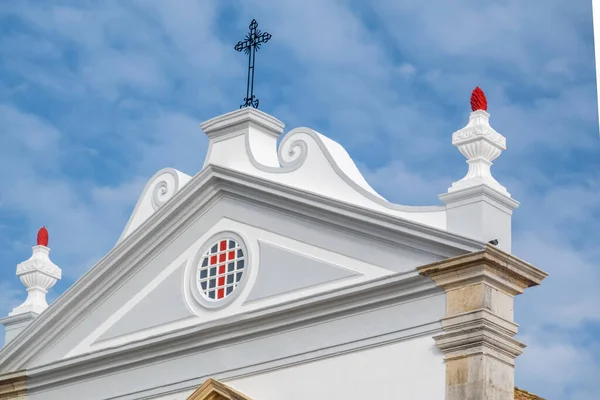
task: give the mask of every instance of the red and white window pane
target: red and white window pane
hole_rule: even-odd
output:
[[[207,301],[217,301],[225,298],[233,292],[240,282],[244,273],[245,261],[244,253],[240,245],[237,241],[230,239],[220,239],[204,254],[202,259],[198,268],[198,282],[201,294]]]

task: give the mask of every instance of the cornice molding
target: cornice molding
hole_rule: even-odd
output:
[[[432,247],[422,246],[427,243],[435,243],[435,247],[443,246],[447,248],[460,249],[455,255],[480,250],[485,247],[485,243],[411,220],[347,203],[324,196],[249,175],[240,172],[219,167],[213,167],[218,175],[223,172],[227,177],[223,190],[228,190],[228,184],[236,184],[249,190],[247,200],[260,200],[260,203],[276,207],[285,212],[296,213],[304,218],[310,218],[325,222],[330,222],[340,227],[346,227],[359,233],[372,234],[374,228],[390,229],[383,235],[379,235],[378,239],[386,238],[392,230],[398,234],[404,234],[401,240],[391,240],[398,244],[405,245],[409,242],[418,250],[420,244],[423,251],[431,252]],[[288,209],[290,202],[294,203],[293,209]]]
[[[26,364],[38,351],[50,345],[77,324],[103,298],[109,296],[134,275],[137,270],[178,237],[189,226],[223,197],[228,195],[301,216],[306,219],[315,219],[358,234],[445,257],[481,249],[483,243],[424,225],[302,191],[221,167],[208,166],[194,177],[137,229],[123,240],[76,282],[16,338],[5,346],[0,352],[0,372],[17,369]]]
[[[493,205],[506,212],[511,212],[521,204],[516,200],[507,196],[495,188],[484,183],[481,184],[460,189],[439,195],[439,199],[445,203],[447,208],[452,208],[480,201],[483,199]]]
[[[276,139],[280,136],[284,128],[284,124],[274,117],[259,110],[252,108],[243,108],[213,118],[201,124],[201,128],[210,139],[229,133],[234,132],[245,133],[240,129],[245,125],[255,125],[262,128],[268,134],[272,136]]]
[[[428,279],[421,277],[415,270],[408,273],[396,274],[321,293],[299,300],[294,300],[243,314],[223,318],[176,331],[170,332],[127,344],[72,357],[29,369],[28,374],[36,379],[36,387],[31,389],[39,390],[42,386],[55,385],[75,379],[83,379],[104,374],[112,374],[122,370],[168,358],[186,355],[191,352],[244,341],[325,321],[361,313],[391,305],[439,294],[439,289]]]
[[[54,341],[60,339],[62,333],[68,332],[80,319],[86,315],[103,296],[109,296],[135,274],[136,267],[144,264],[158,253],[162,247],[176,239],[178,228],[191,224],[190,215],[201,214],[212,206],[218,199],[215,181],[210,181],[203,185],[203,189],[195,199],[191,197],[191,185],[187,185],[175,196],[181,201],[177,205],[187,212],[173,210],[176,202],[169,201],[141,226],[116,246],[93,267],[78,280],[16,338],[0,350],[0,373],[20,368],[40,350]],[[194,200],[199,202],[194,206]]]
[[[474,354],[480,352],[486,352],[493,357],[510,365],[514,365],[514,359],[521,354],[526,346],[512,337],[517,333],[517,325],[501,318],[486,310],[480,310],[458,316],[446,318],[442,321],[444,333],[434,336],[437,346],[446,356],[446,360],[464,357],[469,354]]]
[[[423,275],[431,277],[438,285],[448,291],[452,289],[483,281],[502,290],[506,291],[513,295],[521,294],[527,288],[538,285],[547,277],[547,273],[522,260],[487,243],[485,250],[418,267],[418,271]]]
[[[33,312],[29,311],[29,312],[22,313],[20,314],[10,315],[6,317],[0,318],[0,323],[6,326],[9,325],[16,324],[22,322],[33,320],[40,314]]]

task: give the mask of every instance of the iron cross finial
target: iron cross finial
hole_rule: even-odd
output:
[[[260,48],[261,44],[268,42],[271,38],[271,34],[259,31],[257,22],[254,18],[249,25],[249,31],[244,41],[239,41],[234,48],[239,52],[244,51],[249,56],[247,90],[246,98],[244,98],[244,104],[239,108],[248,107],[258,108],[259,100],[253,95],[254,81],[254,76],[255,54]]]

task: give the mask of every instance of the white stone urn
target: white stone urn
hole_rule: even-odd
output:
[[[38,245],[32,247],[32,256],[27,260],[17,265],[16,273],[27,290],[28,296],[24,303],[13,309],[9,316],[12,316],[29,312],[39,314],[45,310],[48,306],[46,295],[49,289],[54,286],[57,281],[61,279],[62,275],[61,269],[50,260],[49,256],[50,248],[47,247],[47,231],[43,227],[38,234]]]
[[[484,184],[494,189],[507,196],[511,197],[505,188],[492,177],[490,166],[491,167],[494,161],[506,148],[506,140],[504,136],[497,132],[490,126],[489,121],[490,114],[483,110],[476,110],[471,113],[467,126],[453,133],[452,142],[467,159],[467,163],[469,167],[468,171],[465,177],[458,181],[453,183],[447,192],[453,192]]]

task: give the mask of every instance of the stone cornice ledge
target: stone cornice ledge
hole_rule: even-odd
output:
[[[458,330],[460,331],[469,330],[477,327],[486,327],[489,329],[493,329],[503,334],[511,337],[517,334],[518,330],[518,325],[513,322],[496,315],[487,309],[478,309],[478,310],[467,312],[442,319],[442,326],[446,332],[451,333]]]
[[[437,346],[445,355],[445,360],[450,360],[454,358],[462,358],[468,355],[479,353],[485,353],[510,365],[514,365],[514,359],[521,354],[526,346],[518,340],[512,338],[512,335],[504,333],[498,326],[482,318],[481,322],[470,325],[464,325],[460,324],[446,329],[444,333],[434,336]]]
[[[58,385],[66,381],[111,373],[168,357],[175,357],[206,348],[236,342],[312,324],[316,322],[341,317],[436,294],[440,291],[431,281],[422,277],[415,271],[387,276],[318,294],[303,299],[291,301],[240,315],[236,315],[152,337],[124,345],[92,352],[29,369],[28,376],[35,377],[36,385],[35,390],[39,390],[43,387]]]
[[[522,353],[525,345],[512,337],[518,332],[518,325],[513,322],[500,317],[485,308],[479,310],[467,312],[442,319],[444,333],[434,336],[437,346],[446,356],[446,360],[463,357],[468,354],[485,353],[507,364],[514,365],[514,359]]]
[[[442,320],[443,333],[434,336],[438,348],[444,353],[446,366],[446,400],[483,399],[514,400],[514,359],[523,352],[525,345],[514,338],[518,327],[513,321],[514,296],[523,293],[526,288],[540,284],[547,274],[533,266],[493,246],[488,244],[484,250],[434,263],[417,268],[420,273],[433,279],[435,283],[446,291],[446,316]]]
[[[27,391],[27,380],[28,376],[26,371],[22,370],[0,376],[0,400],[17,399],[26,399]]]
[[[525,289],[540,284],[543,279],[547,277],[547,273],[522,260],[487,243],[485,250],[418,267],[418,271],[423,275],[431,277],[437,285],[447,290],[462,287],[480,282],[484,282],[515,295],[523,293]]]

